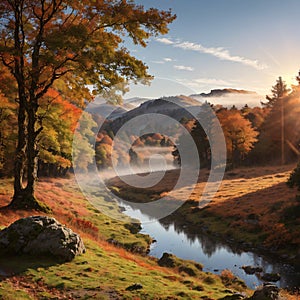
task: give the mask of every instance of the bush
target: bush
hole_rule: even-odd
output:
[[[287,184],[290,188],[294,188],[292,187],[296,186],[300,192],[300,161],[297,166],[290,175],[289,180],[288,178]]]

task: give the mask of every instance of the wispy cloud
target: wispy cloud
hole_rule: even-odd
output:
[[[194,68],[189,66],[178,65],[174,65],[174,68],[177,70],[190,71],[194,71]]]
[[[176,48],[181,48],[181,49],[193,51],[208,54],[214,56],[221,60],[234,62],[249,66],[254,68],[258,70],[262,70],[267,68],[268,67],[264,64],[260,63],[256,60],[249,59],[241,56],[236,55],[232,55],[228,50],[222,47],[206,47],[200,44],[185,41],[185,42],[176,42],[170,39],[166,38],[158,38],[157,41],[166,45],[170,45]]]
[[[164,61],[151,61],[152,63],[157,64],[164,64],[166,62]]]
[[[195,89],[200,90],[204,88],[209,88],[211,89],[219,87],[228,88],[233,88],[238,87],[238,86],[237,82],[229,80],[225,80],[214,78],[198,78],[194,79],[178,78],[177,81],[185,85]]]
[[[157,38],[156,40],[161,43],[168,45],[173,45],[174,43],[171,39],[165,38]]]
[[[155,60],[151,61],[151,63],[158,64],[164,64],[169,62],[173,62],[176,61],[171,58],[167,57],[165,58],[164,58],[161,60]]]
[[[233,83],[229,81],[221,80],[223,79],[207,78],[196,78],[198,79],[194,79],[194,81],[195,83],[211,85],[220,86],[231,86]]]

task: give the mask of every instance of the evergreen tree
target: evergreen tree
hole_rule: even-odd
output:
[[[288,89],[286,84],[282,79],[282,77],[279,77],[276,82],[276,83],[272,88],[271,90],[272,94],[266,96],[267,102],[261,102],[261,104],[265,107],[269,108],[273,108],[277,102],[287,96],[290,90]]]
[[[293,161],[297,155],[299,148],[300,132],[295,129],[300,127],[300,114],[299,110],[300,104],[300,90],[298,86],[294,86],[292,91],[290,94],[283,80],[281,78],[277,80],[276,84],[272,89],[272,96],[268,97],[271,101],[267,109],[269,111],[261,127],[259,141],[253,152],[253,159],[257,162],[274,162],[278,163],[280,160],[281,164]]]

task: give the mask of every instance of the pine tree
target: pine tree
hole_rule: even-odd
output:
[[[271,96],[268,95],[266,96],[267,102],[261,102],[261,104],[265,107],[269,108],[273,108],[278,101],[283,98],[287,96],[290,90],[288,89],[286,84],[282,79],[282,77],[279,77],[276,82],[276,83],[272,88],[271,90],[272,94]]]
[[[281,138],[280,136],[281,142],[281,164],[283,165],[285,162],[285,111],[284,113],[285,107],[284,109],[286,99],[290,90],[287,87],[285,83],[282,79],[282,77],[279,77],[275,84],[272,88],[272,96],[265,96],[268,101],[267,103],[262,105],[269,108],[273,111],[277,110],[280,111],[280,126]]]

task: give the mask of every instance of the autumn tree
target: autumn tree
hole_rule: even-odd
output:
[[[115,91],[117,85],[124,86],[127,80],[135,80],[139,78],[150,79],[145,64],[131,55],[124,45],[123,40],[125,35],[136,44],[146,47],[146,40],[153,35],[168,33],[168,24],[176,18],[168,11],[160,11],[153,8],[146,10],[141,6],[129,0],[115,1],[107,0],[102,1],[84,0],[80,1],[52,0],[3,0],[0,4],[0,57],[2,65],[13,75],[17,88],[18,118],[18,135],[14,173],[14,195],[10,206],[14,208],[24,208],[45,209],[34,197],[37,168],[37,159],[39,151],[37,144],[38,137],[44,129],[43,120],[38,115],[41,100],[52,86],[76,103],[82,105],[92,99],[86,84],[93,84],[96,90],[110,94]],[[27,177],[27,184],[23,185],[23,176]]]
[[[253,128],[259,131],[269,111],[269,109],[268,108],[256,107],[248,107],[246,104],[241,110],[242,116],[246,119],[250,121]]]
[[[254,144],[257,140],[258,132],[253,129],[249,120],[245,119],[238,110],[232,110],[222,109],[217,114],[223,130],[226,142],[228,156],[233,166],[238,162],[244,159],[246,154],[248,154],[254,146]]]
[[[51,176],[63,176],[72,165],[72,147],[74,131],[79,117],[82,113],[81,109],[62,98],[62,97],[56,90],[49,89],[49,90],[40,102],[40,106],[38,112],[38,117],[43,118],[43,125],[44,129],[38,137],[37,144],[39,149],[38,160],[39,158],[38,171],[38,175]],[[85,139],[89,137],[78,135],[93,135],[93,132],[87,132],[83,129],[79,132],[75,132],[77,140],[81,140],[81,151],[89,146],[86,143],[88,143],[90,148],[89,140]],[[97,125],[89,114],[84,113],[81,119],[88,123],[87,126],[94,127]],[[76,164],[81,154],[77,152],[73,163]]]
[[[14,143],[16,135],[15,128],[16,121],[15,114],[15,104],[10,102],[8,98],[3,94],[0,93],[0,175],[9,175],[9,167],[12,163],[14,156],[10,154],[13,152],[14,147]]]
[[[16,130],[17,118],[16,119],[17,106],[14,100],[16,96],[16,86],[14,82],[13,77],[7,69],[2,67],[0,63],[0,176],[12,175],[13,164],[14,160],[15,142],[17,134]]]
[[[114,153],[112,147],[113,142],[112,138],[105,132],[101,134],[100,138],[98,134],[98,138],[95,147],[96,154],[95,156],[97,167],[100,169],[111,167],[113,163],[113,158],[117,160],[116,156],[118,152],[114,151]]]

